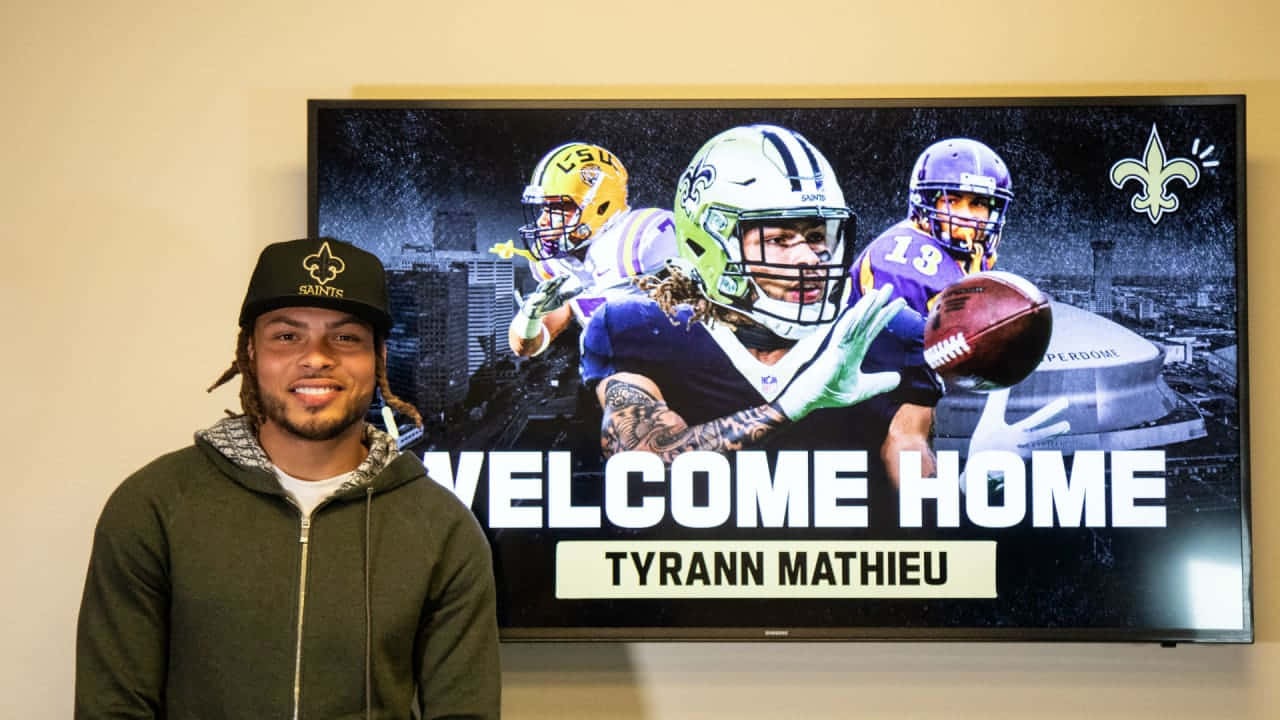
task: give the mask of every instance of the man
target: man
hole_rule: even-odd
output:
[[[242,413],[196,434],[194,445],[159,458],[127,479],[108,500],[97,527],[79,619],[77,643],[76,717],[267,718],[408,717],[416,701],[424,717],[497,718],[500,706],[494,587],[489,549],[474,517],[449,491],[427,478],[417,458],[398,454],[392,438],[363,421],[377,388],[387,403],[420,423],[416,412],[389,392],[385,368],[385,341],[391,325],[383,266],[373,254],[323,237],[272,244],[261,253],[241,309],[236,360],[214,387],[240,373]]]
[[[933,143],[920,154],[913,167],[909,181],[908,217],[880,234],[859,256],[853,266],[858,280],[850,302],[889,286],[894,296],[905,299],[909,307],[927,316],[940,292],[969,274],[993,269],[1013,192],[1010,172],[1001,157],[984,143],[968,138],[949,138]],[[967,457],[988,449],[1009,449],[1029,457],[1033,443],[1067,432],[1070,426],[1065,421],[1045,426],[1068,406],[1064,397],[1011,424],[1004,418],[1010,390],[1004,389],[990,393],[967,450]],[[906,427],[932,427],[934,408],[910,404],[903,407],[897,420]]]
[[[591,314],[609,298],[636,292],[631,280],[663,269],[665,261],[676,254],[671,212],[655,208],[629,209],[627,194],[628,173],[617,156],[597,145],[573,141],[550,150],[537,164],[522,197],[527,223],[518,229],[531,257],[530,270],[540,284],[525,300],[509,326],[509,344],[515,355],[532,356],[543,352],[575,319],[584,327]]]
[[[728,129],[705,143],[679,180],[675,211],[680,257],[666,280],[646,283],[655,300],[634,298],[612,301],[596,314],[583,337],[583,374],[603,408],[602,446],[606,455],[629,450],[651,451],[668,461],[688,450],[728,451],[743,448],[872,450],[872,477],[887,469],[874,467],[878,454],[927,447],[928,437],[889,433],[897,406],[903,402],[936,403],[937,388],[921,357],[922,319],[914,313],[899,314],[903,301],[889,302],[889,291],[875,294],[842,311],[851,251],[845,241],[845,225],[853,221],[828,161],[807,139],[788,129],[766,124]]]
[[[933,143],[918,158],[910,175],[908,217],[880,234],[859,256],[855,264],[858,291],[853,299],[887,283],[894,284],[896,296],[904,297],[912,308],[927,315],[936,296],[945,288],[969,274],[994,268],[1008,208],[1013,198],[1011,176],[1002,159],[985,144],[968,138],[952,138]]]

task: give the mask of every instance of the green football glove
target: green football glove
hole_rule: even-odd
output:
[[[822,348],[814,357],[792,380],[775,401],[775,406],[792,421],[798,421],[815,410],[822,408],[848,407],[897,387],[900,381],[900,373],[893,371],[866,374],[860,367],[869,348],[876,337],[906,304],[901,297],[889,303],[892,287],[888,283],[877,291],[861,298],[855,305],[844,309],[831,328]]]

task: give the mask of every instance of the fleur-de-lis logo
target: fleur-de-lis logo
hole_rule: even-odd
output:
[[[677,194],[687,214],[691,217],[695,216],[700,202],[701,192],[715,182],[716,174],[715,167],[705,163],[705,157],[684,172],[678,184]]]
[[[1142,186],[1142,192],[1133,195],[1130,205],[1135,212],[1146,213],[1153,224],[1157,224],[1163,215],[1175,211],[1179,206],[1179,199],[1168,191],[1168,184],[1175,179],[1180,179],[1189,188],[1197,184],[1200,174],[1197,163],[1184,157],[1168,159],[1154,123],[1142,159],[1127,158],[1116,162],[1110,170],[1110,178],[1114,187],[1121,188],[1130,180],[1138,180]]]
[[[333,254],[326,240],[317,252],[305,257],[302,264],[316,282],[323,285],[334,279],[345,270],[345,262],[339,257]]]

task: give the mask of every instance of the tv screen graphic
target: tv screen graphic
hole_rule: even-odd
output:
[[[1237,96],[971,100],[511,102],[313,100],[309,106],[309,232],[376,252],[388,269],[395,324],[386,341],[389,384],[425,419],[421,431],[399,417],[400,444],[472,509],[492,543],[504,639],[985,639],[1252,642],[1246,346],[1244,97]]]

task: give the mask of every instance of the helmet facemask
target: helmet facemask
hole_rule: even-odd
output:
[[[749,211],[736,214],[729,210],[713,208],[708,214],[710,226],[722,225],[729,234],[721,240],[726,253],[724,268],[720,274],[715,294],[729,301],[710,300],[750,318],[784,339],[797,340],[834,321],[842,306],[849,273],[852,248],[844,240],[853,222],[850,212],[828,208],[795,208]],[[826,243],[811,243],[812,263],[779,262],[778,254],[793,254],[792,245],[808,244],[803,237],[815,231]],[[769,252],[770,243],[780,239],[777,232],[780,228],[790,235],[786,251]],[[769,294],[771,290],[786,293],[780,298]]]
[[[568,143],[552,150],[542,158],[522,196],[525,223],[518,230],[521,239],[531,254],[539,261],[568,256],[580,252],[627,208],[627,173],[621,162],[604,148],[584,143]]]
[[[995,195],[968,192],[974,199],[970,203],[979,202],[987,207],[989,215],[984,219],[965,214],[952,213],[945,209],[951,205],[945,199],[958,192],[967,192],[951,188],[921,189],[911,194],[911,220],[924,229],[952,254],[959,258],[994,258],[1004,224],[1008,200]],[[973,234],[972,239],[954,237],[955,228],[972,228]]]
[[[530,186],[525,192],[522,204],[525,222],[517,231],[531,254],[538,260],[547,260],[570,255],[587,244],[593,232],[589,224],[579,222],[582,214],[576,202],[570,196],[543,196],[537,186]]]
[[[933,237],[957,260],[968,260],[976,267],[980,263],[988,269],[993,264],[1009,205],[1013,197],[1012,181],[1007,166],[997,153],[985,144],[970,138],[956,137],[937,141],[924,150],[918,158],[910,176],[908,218]],[[981,219],[951,212],[949,199],[962,194],[969,196],[971,206],[974,202],[987,206],[988,218]],[[974,230],[972,240],[954,237],[953,228],[968,227]]]

